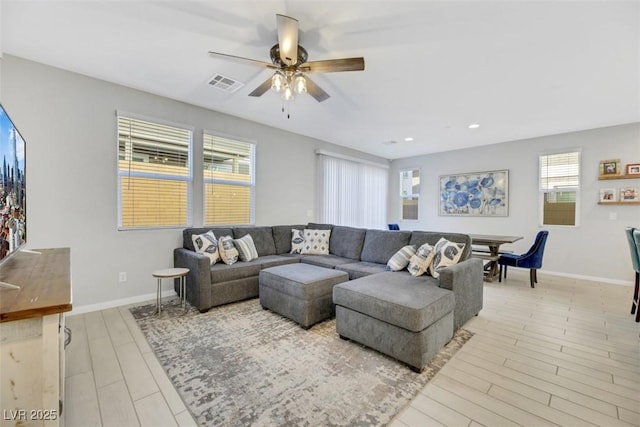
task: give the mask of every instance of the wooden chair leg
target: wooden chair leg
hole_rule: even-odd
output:
[[[507,276],[507,267],[508,267],[505,263],[504,268],[504,277],[506,280]]]
[[[534,282],[537,283],[538,283],[537,274],[537,269],[534,269]]]
[[[636,307],[638,303],[640,287],[640,272],[635,272],[635,283],[634,290],[633,301],[631,309],[631,314],[635,314],[636,310]]]
[[[499,267],[499,282],[503,281],[502,280],[502,277],[503,267],[501,264]]]
[[[535,269],[530,269],[530,284],[533,289],[534,287]]]

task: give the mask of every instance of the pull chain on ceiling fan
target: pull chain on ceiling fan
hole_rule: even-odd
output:
[[[270,50],[270,56],[272,63],[211,51],[209,54],[237,60],[248,61],[260,66],[275,70],[273,75],[266,80],[250,93],[249,96],[259,97],[270,89],[282,94],[282,98],[286,101],[293,100],[296,94],[308,93],[319,102],[325,101],[331,96],[310,79],[306,74],[351,71],[361,71],[365,69],[364,58],[360,57],[315,61],[307,62],[308,54],[306,50],[298,44],[298,36],[299,32],[297,20],[288,16],[276,14],[277,22],[278,42]]]

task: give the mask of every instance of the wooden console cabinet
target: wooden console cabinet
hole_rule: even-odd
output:
[[[70,251],[67,247],[19,252],[0,266],[0,282],[16,285],[21,289],[0,286],[0,426],[61,426],[64,392],[64,313],[72,309],[71,288]]]

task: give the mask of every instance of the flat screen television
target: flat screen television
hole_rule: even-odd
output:
[[[26,149],[24,140],[2,105],[0,103],[0,265],[26,244],[27,238],[26,193],[25,164]]]

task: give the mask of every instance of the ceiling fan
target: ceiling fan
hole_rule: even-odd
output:
[[[292,100],[296,94],[308,93],[319,102],[325,101],[331,96],[310,79],[306,74],[349,71],[361,71],[365,69],[364,58],[360,57],[324,60],[307,62],[308,54],[306,50],[298,44],[298,20],[281,14],[276,14],[277,22],[278,42],[270,50],[271,63],[212,51],[208,54],[239,60],[248,61],[260,66],[275,70],[274,75],[266,80],[249,94],[249,96],[259,97],[271,89],[282,94],[283,99],[287,101]]]

